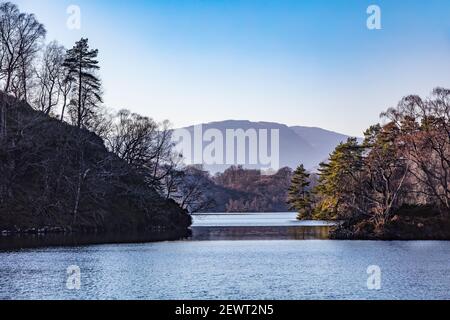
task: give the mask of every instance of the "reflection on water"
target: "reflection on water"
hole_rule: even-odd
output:
[[[202,214],[193,216],[192,236],[190,240],[197,240],[201,241],[208,240],[324,240],[329,238],[330,229],[334,224],[322,221],[297,221],[295,213],[261,213],[259,214]]]
[[[299,226],[295,227],[278,227],[273,227],[193,227],[191,239],[200,241],[203,240],[274,240],[322,240],[329,239],[329,235],[330,227],[326,226],[308,227]]]
[[[76,234],[23,235],[16,236],[0,237],[0,250],[19,248],[33,248],[59,246],[76,246],[98,244],[127,243],[145,243],[169,240],[176,240],[185,239],[193,241],[218,240],[319,240],[328,239],[330,228],[335,224],[322,221],[297,221],[295,213],[260,213],[256,214],[201,214],[193,215],[193,224],[190,230],[185,234],[180,235],[180,232],[168,232],[149,234],[100,234],[96,235]]]
[[[191,232],[188,230],[182,235],[176,231],[170,231],[154,233],[140,233],[118,234],[51,234],[2,236],[0,236],[0,250],[28,248],[53,247],[78,246],[100,244],[129,243],[145,243],[169,240],[178,240],[182,238],[184,239],[190,237]]]
[[[238,227],[247,226],[255,227],[258,226],[290,226],[288,227],[297,226],[329,226],[334,224],[323,221],[300,221],[296,219],[297,215],[298,214],[291,212],[285,213],[259,213],[237,214],[197,214],[193,215],[193,227],[197,227],[206,226],[210,227],[214,226],[219,227],[240,226]]]

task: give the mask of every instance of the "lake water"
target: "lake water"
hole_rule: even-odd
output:
[[[207,240],[211,241],[218,240],[309,240],[328,239],[330,228],[334,224],[332,223],[317,221],[297,221],[295,213],[266,213],[262,214],[201,214],[193,216],[192,236],[192,240]]]
[[[298,223],[293,214],[260,214],[256,215],[209,215],[195,216],[192,240],[143,244],[101,245],[77,247],[32,249],[0,252],[0,299],[289,299],[450,299],[450,242],[419,241],[397,242],[309,240],[292,240],[289,235],[297,239],[301,228],[326,228],[328,224]],[[80,268],[81,286],[79,290],[68,290],[67,285],[67,268],[73,264]],[[381,290],[369,290],[367,268],[374,265],[380,268]],[[221,240],[227,228],[245,230],[255,235],[248,240],[243,232],[238,232],[227,240]],[[297,228],[297,232],[285,232],[291,228]],[[277,239],[277,234],[281,234],[283,240]],[[312,230],[306,238],[314,236]]]

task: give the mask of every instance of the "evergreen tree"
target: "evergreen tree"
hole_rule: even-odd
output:
[[[81,38],[72,49],[68,50],[64,65],[68,70],[68,76],[74,80],[75,84],[74,95],[69,106],[69,111],[75,124],[80,128],[89,126],[89,121],[95,118],[96,113],[95,111],[100,103],[102,103],[101,90],[101,82],[95,73],[99,68],[97,58],[98,54],[98,50],[90,50],[87,39]]]
[[[322,219],[339,219],[350,213],[355,204],[355,202],[361,200],[358,196],[361,185],[360,180],[363,167],[363,160],[362,155],[364,148],[359,146],[357,139],[353,138],[349,138],[346,143],[339,144],[330,156],[329,160],[325,163],[320,163],[318,185],[314,190],[320,200],[317,209],[316,215]]]
[[[288,191],[288,201],[291,211],[295,209],[298,213],[298,219],[301,220],[310,219],[312,216],[311,192],[309,187],[311,182],[309,180],[310,176],[305,169],[303,165],[300,165],[295,171],[293,175],[291,185]]]

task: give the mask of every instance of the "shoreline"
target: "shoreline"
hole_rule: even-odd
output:
[[[42,234],[24,234],[0,235],[0,252],[9,251],[13,251],[25,249],[37,249],[54,247],[59,248],[97,245],[120,244],[129,244],[150,243],[170,241],[176,241],[186,239],[191,235],[191,229],[184,230],[175,230],[160,232],[138,232],[126,234],[108,233],[64,233]]]
[[[4,230],[0,232],[0,251],[53,247],[69,247],[114,244],[134,244],[184,240],[189,241],[256,241],[260,240],[269,241],[306,241],[310,240],[327,241],[378,241],[382,242],[401,241],[450,241],[450,220],[442,216],[431,217],[405,217],[395,216],[380,228],[376,228],[372,222],[366,220],[352,221],[316,221],[317,225],[305,224],[283,224],[285,217],[271,225],[263,223],[257,220],[250,222],[242,221],[238,224],[234,221],[211,222],[193,223],[189,228],[170,229],[159,227],[152,228],[145,232],[140,231],[128,232],[108,232],[97,230],[73,230],[65,228],[33,228],[11,231]],[[226,217],[233,217],[237,214],[223,214]],[[204,217],[208,215],[200,214],[192,217]],[[208,214],[215,217],[220,214]],[[264,217],[264,213],[260,213],[260,217]]]
[[[372,236],[364,236],[342,237],[334,236],[331,230],[329,238],[307,238],[300,239],[284,238],[252,238],[251,236],[238,239],[234,239],[226,237],[212,239],[204,238],[192,239],[193,233],[199,232],[194,229],[189,229],[184,232],[178,231],[159,233],[135,234],[124,235],[110,234],[69,234],[23,235],[0,236],[0,252],[3,252],[50,248],[65,248],[84,247],[100,245],[105,245],[146,244],[164,242],[191,241],[205,242],[224,241],[236,242],[240,241],[244,242],[259,241],[296,241],[301,242],[316,241],[327,242],[325,241],[342,242],[425,242],[449,242],[450,238],[419,238],[384,238]],[[221,229],[223,228],[209,227],[210,229]],[[207,227],[200,227],[197,229],[206,229]]]
[[[450,219],[446,216],[437,216],[431,217],[415,216],[417,217],[395,215],[383,225],[379,226],[375,225],[374,222],[368,220],[350,221],[345,222],[332,230],[330,234],[331,238],[342,240],[369,240],[392,241],[450,241]]]

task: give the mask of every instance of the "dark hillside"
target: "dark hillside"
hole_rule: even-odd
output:
[[[89,131],[79,129],[35,111],[28,105],[0,93],[0,231],[17,232],[52,232],[68,231],[91,232],[119,232],[165,230],[177,230],[184,233],[191,223],[190,216],[174,202],[164,200],[146,182],[145,175],[133,168],[113,154],[107,151],[101,138]]]

